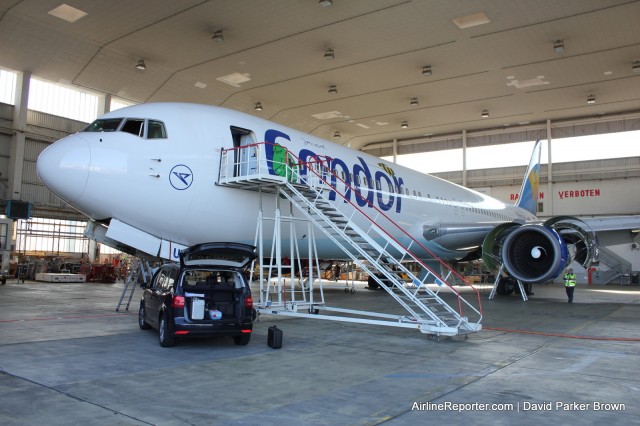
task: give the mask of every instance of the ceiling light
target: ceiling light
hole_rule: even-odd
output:
[[[489,114],[488,109],[487,111],[486,109],[482,111],[481,116],[483,118],[489,118]]]
[[[596,98],[595,95],[591,94],[593,95],[589,95],[587,99],[587,104],[594,104],[596,102]]]
[[[337,87],[335,85],[331,85],[328,91],[328,93],[333,94],[337,94]]]
[[[410,105],[413,106],[418,106],[419,104],[418,98],[417,97],[413,97],[412,99],[411,97]]]
[[[336,130],[333,135],[333,138],[336,139],[340,139],[341,137],[341,136],[340,132]]]
[[[563,40],[556,40],[555,42],[554,40],[553,46],[555,53],[560,54],[564,52],[564,44]]]
[[[492,22],[484,12],[480,12],[475,14],[469,15],[462,17],[456,18],[452,20],[460,29],[464,29],[474,27],[480,25],[486,24]]]
[[[632,71],[636,73],[640,73],[640,60],[635,60],[632,64]]]
[[[239,72],[216,78],[217,80],[230,85],[237,88],[240,88],[242,84],[246,82],[251,81],[250,74],[248,73],[237,73]]]
[[[144,59],[140,58],[135,68],[139,70],[144,70],[146,69],[146,65]]]
[[[422,70],[422,75],[425,76],[431,76],[432,74],[432,70],[430,65],[426,66],[424,66]]]
[[[73,7],[66,4],[62,4],[47,13],[53,16],[62,19],[70,23],[73,23],[82,18],[88,15],[87,13],[79,9]]]
[[[216,31],[212,37],[212,41],[213,40],[217,42],[221,42],[224,41],[224,37],[222,31],[220,30]]]
[[[327,48],[324,54],[324,58],[328,60],[332,60],[335,59],[335,54],[333,49],[329,48]]]
[[[409,126],[408,127],[408,123],[407,121],[403,121],[401,124],[401,128],[403,129],[407,129]]]
[[[261,102],[256,102],[254,109],[256,111],[262,111],[263,109]]]
[[[332,0],[319,0],[319,5],[323,7],[328,7],[332,5],[333,4]]]

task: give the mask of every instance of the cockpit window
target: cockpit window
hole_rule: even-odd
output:
[[[109,132],[116,131],[124,118],[110,118],[108,119],[98,119],[91,123],[88,127],[83,130],[85,132]]]
[[[166,138],[166,132],[165,128],[164,123],[154,120],[148,120],[148,139],[157,139]]]
[[[144,127],[145,121],[142,119],[127,119],[125,123],[120,130],[140,137],[144,137]]]
[[[106,119],[97,119],[82,131],[85,132],[107,132],[120,131],[132,134],[141,138],[145,138],[145,127],[146,129],[147,139],[166,139],[167,135],[166,128],[163,122],[151,119],[119,118],[110,118]]]

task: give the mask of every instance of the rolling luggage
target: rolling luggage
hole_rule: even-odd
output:
[[[283,333],[277,326],[273,326],[268,328],[268,346],[275,349],[278,349],[282,347],[282,343]]]

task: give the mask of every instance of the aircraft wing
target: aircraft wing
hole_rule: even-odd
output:
[[[612,231],[626,230],[627,229],[631,231],[635,230],[640,233],[640,215],[635,215],[633,216],[621,216],[605,217],[585,218],[581,219],[595,232]]]

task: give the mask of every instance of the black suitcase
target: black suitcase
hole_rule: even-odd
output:
[[[282,344],[283,332],[277,326],[273,326],[268,328],[268,340],[267,342],[269,347],[276,349],[282,348]]]

